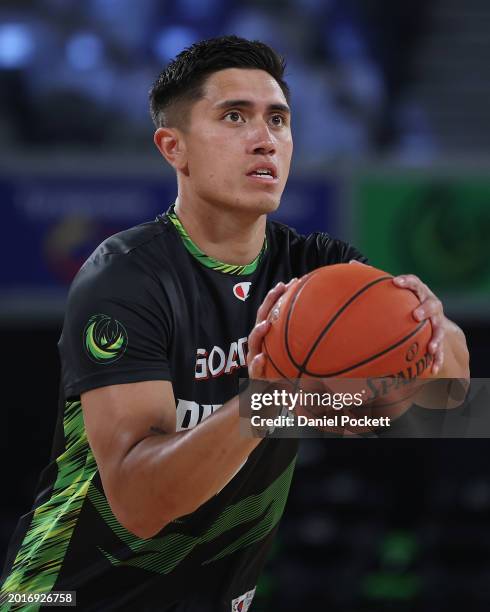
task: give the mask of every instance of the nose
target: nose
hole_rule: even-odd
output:
[[[259,155],[271,155],[275,153],[275,147],[274,143],[270,140],[259,143],[257,146],[256,145],[253,149],[253,153]]]
[[[276,151],[276,147],[275,142],[270,132],[267,123],[261,122],[252,133],[249,142],[249,152],[250,152],[256,155],[273,155]]]

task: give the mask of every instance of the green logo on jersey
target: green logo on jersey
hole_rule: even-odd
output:
[[[113,318],[103,314],[98,314],[91,317],[84,331],[84,343],[87,354],[91,360],[97,363],[110,364],[121,358],[126,349],[128,341],[128,336],[125,328],[120,322]]]

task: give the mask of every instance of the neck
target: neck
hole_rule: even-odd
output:
[[[231,209],[210,204],[206,202],[186,199],[179,195],[175,205],[175,211],[186,231],[194,243],[207,255],[227,264],[240,265],[246,265],[254,260],[260,252],[264,242],[265,234],[266,214],[241,213]]]

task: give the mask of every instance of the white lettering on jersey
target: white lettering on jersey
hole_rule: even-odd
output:
[[[246,364],[246,360],[248,344],[248,337],[243,337],[238,340],[238,352],[239,362],[240,366],[245,366]]]
[[[230,346],[230,350],[228,356],[225,368],[225,373],[231,373],[235,369],[239,368],[239,364],[237,360],[238,355],[238,351],[237,342],[232,342]]]
[[[215,378],[225,374],[230,374],[237,368],[246,366],[247,340],[246,336],[230,343],[227,350],[215,345],[209,352],[204,348],[198,348],[196,354],[195,377],[198,380],[205,380],[211,377]]]
[[[206,350],[198,347],[197,352],[195,371],[195,379],[204,379],[208,378],[207,371],[207,358],[208,354]]]
[[[211,374],[214,377],[220,376],[223,372],[226,362],[226,357],[224,351],[219,346],[214,346],[209,355],[208,362],[208,367]],[[219,358],[216,361],[215,355]]]
[[[176,410],[176,432],[193,428],[214,412],[220,408],[223,404],[199,404],[196,402],[182,399],[178,399]]]

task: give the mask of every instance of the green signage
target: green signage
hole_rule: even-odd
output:
[[[356,229],[356,244],[369,258],[371,264],[394,274],[412,273],[418,276],[434,290],[447,294],[481,297],[490,294],[490,179],[398,176],[386,177],[362,176],[355,185],[354,218]]]

